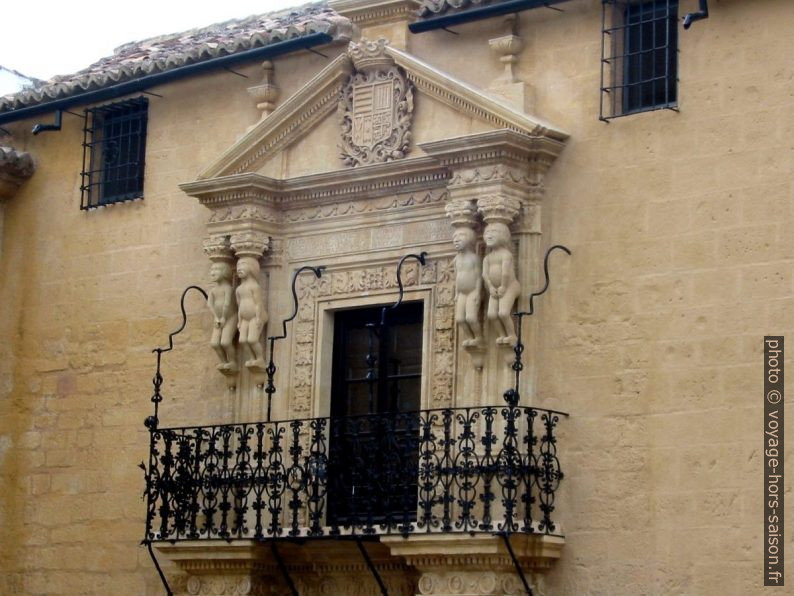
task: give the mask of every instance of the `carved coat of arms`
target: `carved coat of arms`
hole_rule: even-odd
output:
[[[346,165],[352,166],[386,162],[404,157],[410,144],[411,137],[410,128],[413,112],[413,86],[385,52],[386,41],[382,39],[375,42],[365,40],[358,44],[350,43],[349,53],[356,69],[343,88],[339,106],[339,114],[342,131],[341,158]]]

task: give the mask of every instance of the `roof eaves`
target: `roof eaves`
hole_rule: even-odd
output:
[[[352,22],[320,4],[313,4],[288,12],[273,13],[225,23],[186,32],[123,45],[112,55],[73,75],[54,78],[40,85],[0,98],[0,114],[79,95],[191,65],[303,38],[329,39],[333,42],[350,40],[352,36]],[[282,25],[269,28],[270,24]]]

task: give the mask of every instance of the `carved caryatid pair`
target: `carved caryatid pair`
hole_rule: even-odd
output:
[[[473,201],[462,201],[448,204],[447,212],[455,229],[453,233],[453,243],[457,252],[455,259],[456,281],[456,321],[464,334],[463,346],[469,348],[480,348],[483,343],[480,309],[483,284],[488,292],[487,318],[496,329],[498,345],[513,345],[516,341],[515,329],[512,317],[512,309],[520,292],[520,285],[516,275],[510,230],[506,223],[500,220],[487,222],[483,232],[486,253],[482,261],[477,250],[476,207]]]
[[[220,359],[218,369],[226,375],[237,372],[236,358],[235,332],[239,333],[239,343],[247,352],[246,367],[253,369],[265,369],[264,353],[261,335],[268,318],[264,294],[260,281],[261,272],[257,254],[261,254],[266,246],[267,241],[232,236],[212,239],[205,242],[204,250],[213,262],[210,268],[210,278],[216,284],[208,293],[208,306],[213,315],[213,328],[210,343]],[[233,253],[237,255],[236,274],[239,284],[234,288],[233,269]]]

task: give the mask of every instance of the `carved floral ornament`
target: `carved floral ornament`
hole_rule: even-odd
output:
[[[341,158],[346,165],[353,166],[387,162],[404,157],[412,140],[410,129],[413,116],[413,85],[385,50],[387,42],[384,38],[376,41],[363,40],[358,44],[351,42],[348,52],[355,69],[343,88],[338,108],[339,120],[342,133]]]

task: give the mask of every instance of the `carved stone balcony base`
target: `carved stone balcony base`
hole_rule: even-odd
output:
[[[187,575],[177,578],[168,576],[172,589],[176,595],[246,595],[289,594],[290,590],[274,556],[270,543],[258,543],[254,541],[237,541],[231,544],[217,541],[192,541],[173,544],[165,543],[156,545],[157,550]],[[325,594],[341,594],[353,596],[367,596],[381,592],[354,541],[329,539],[305,542],[301,544],[280,541],[277,546],[279,554],[297,591],[302,596]],[[388,548],[377,542],[365,542],[365,549],[390,594],[401,596],[413,596],[416,592],[417,574],[399,557],[391,556]]]
[[[467,536],[456,535],[416,536],[404,539],[400,537],[383,537],[380,541],[388,547],[392,555],[400,557],[419,572],[418,594],[479,596],[501,594],[525,594],[524,586],[502,537],[486,535]],[[559,558],[564,542],[563,537],[539,535],[515,535],[510,538],[510,543],[528,582],[533,585],[538,574],[548,569],[555,560]]]

